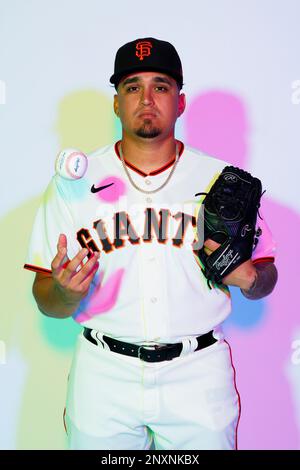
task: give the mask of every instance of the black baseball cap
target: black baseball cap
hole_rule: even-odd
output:
[[[171,43],[150,37],[146,38],[141,38],[127,43],[119,48],[116,54],[114,66],[114,74],[111,76],[110,81],[116,88],[123,77],[135,72],[144,71],[156,71],[164,73],[175,79],[180,89],[182,88],[183,82],[182,64],[178,54],[175,48]]]

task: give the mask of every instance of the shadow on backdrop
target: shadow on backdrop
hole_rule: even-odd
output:
[[[242,408],[238,439],[239,449],[298,449],[300,441],[300,423],[295,417],[300,415],[300,401],[294,389],[300,387],[300,365],[291,365],[291,345],[300,326],[297,292],[299,288],[299,263],[292,263],[300,235],[299,215],[291,209],[271,200],[267,195],[262,197],[262,211],[277,243],[276,265],[279,272],[279,281],[273,293],[267,298],[257,301],[250,301],[244,298],[237,288],[231,288],[233,305],[232,315],[223,324],[233,350],[233,357],[237,374],[237,384],[241,397]],[[252,138],[247,108],[241,97],[227,91],[217,90],[210,90],[193,97],[185,116],[185,125],[186,143],[211,155],[247,170],[249,157],[251,153],[250,142]],[[286,227],[289,228],[288,241]]]
[[[64,408],[67,379],[75,340],[81,328],[71,319],[57,320],[46,317],[39,312],[32,297],[31,290],[34,274],[23,269],[34,217],[40,200],[41,195],[9,212],[0,222],[3,246],[8,247],[4,252],[5,277],[7,281],[3,292],[0,331],[0,340],[5,343],[6,354],[5,363],[0,365],[0,410],[1,418],[0,449],[66,449],[66,442],[62,417]],[[111,143],[119,132],[118,124],[114,116],[111,99],[97,91],[91,90],[82,90],[66,96],[59,104],[57,121],[54,126],[59,138],[59,149],[66,147],[78,147],[86,153],[104,145]],[[26,177],[30,185],[30,174]],[[53,167],[56,156],[53,155]]]

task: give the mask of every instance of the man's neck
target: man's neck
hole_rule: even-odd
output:
[[[175,158],[176,152],[176,141],[174,136],[164,140],[149,139],[149,141],[145,139],[141,140],[133,140],[123,137],[121,141],[122,151],[125,161],[133,165],[145,173],[148,174],[157,169],[162,167]]]

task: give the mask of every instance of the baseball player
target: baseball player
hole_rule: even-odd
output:
[[[229,285],[238,286],[249,299],[261,298],[272,291],[277,278],[274,262],[274,243],[267,227],[259,217],[255,233],[258,241],[251,257],[230,272],[218,283],[208,283],[197,254],[201,246],[208,258],[221,244],[212,238],[206,240],[203,248],[203,225],[199,216],[202,205],[198,192],[206,192],[225,167],[225,163],[187,147],[174,137],[174,125],[185,109],[185,95],[181,92],[183,81],[181,61],[174,47],[168,42],[152,38],[140,38],[123,45],[116,54],[114,73],[109,81],[115,86],[114,109],[122,124],[122,140],[88,155],[88,166],[81,178],[66,177],[59,169],[49,184],[36,217],[25,267],[36,272],[33,291],[38,307],[45,315],[57,318],[71,317],[84,328],[79,336],[69,377],[66,412],[66,426],[70,449],[148,449],[154,445],[156,449],[235,449],[237,424],[239,419],[239,400],[229,346],[223,336],[221,325],[231,310]]]

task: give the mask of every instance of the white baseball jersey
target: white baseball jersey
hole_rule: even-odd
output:
[[[152,342],[171,343],[179,341],[186,336],[197,336],[214,329],[223,322],[230,312],[231,306],[229,290],[225,286],[209,288],[194,252],[198,241],[197,216],[201,202],[196,193],[207,191],[227,163],[186,147],[181,143],[180,156],[176,169],[166,186],[153,194],[146,194],[133,187],[124,170],[116,145],[106,146],[89,155],[88,170],[80,180],[67,180],[56,174],[52,179],[45,193],[36,217],[25,267],[38,272],[51,272],[51,263],[57,252],[57,243],[60,232],[66,234],[68,243],[68,255],[71,260],[83,246],[100,251],[99,268],[93,280],[89,293],[73,316],[74,320],[84,326],[124,341],[139,343]],[[128,163],[127,167],[135,183],[147,192],[163,185],[175,160],[147,175]],[[257,219],[262,232],[252,258],[274,258],[274,244],[270,233],[264,221]]]

